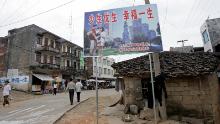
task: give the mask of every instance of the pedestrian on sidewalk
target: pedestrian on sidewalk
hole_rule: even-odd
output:
[[[56,95],[57,91],[57,84],[58,83],[54,82],[53,87],[53,95]]]
[[[9,104],[9,97],[11,89],[11,87],[8,80],[7,81],[6,79],[5,84],[3,88],[3,98],[4,96],[3,106],[5,107],[6,104],[10,105]]]
[[[81,90],[83,86],[79,79],[78,79],[76,84],[76,88],[77,98],[77,102],[80,102],[80,98]]]
[[[67,84],[66,91],[68,90],[69,92],[69,97],[71,105],[73,105],[74,91],[76,87],[74,86],[76,86],[75,83],[75,81],[74,83],[72,78],[71,78],[69,83]]]

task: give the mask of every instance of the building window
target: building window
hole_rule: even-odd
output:
[[[107,64],[107,60],[105,59],[103,59],[104,66],[105,65]]]
[[[101,58],[98,58],[98,62],[101,63]]]
[[[97,60],[97,57],[94,57],[94,61],[96,64]]]
[[[209,40],[208,33],[206,29],[202,34],[203,38],[203,41],[205,45]]]
[[[74,53],[75,56],[77,56],[77,50],[75,50]]]
[[[4,64],[4,56],[0,56],[0,64]]]
[[[42,38],[40,37],[38,37],[37,44],[42,45]]]
[[[110,75],[110,69],[108,69],[108,75]]]
[[[103,68],[99,67],[99,74],[102,74],[102,69]]]
[[[82,56],[80,55],[81,53],[79,50],[78,53],[78,57]]]
[[[107,65],[110,66],[110,62],[111,61],[107,60]]]
[[[71,61],[67,60],[67,67],[70,67],[70,62]]]
[[[78,69],[80,69],[80,63],[78,63]]]
[[[50,47],[53,48],[54,48],[54,40],[51,40],[50,43]]]
[[[104,68],[104,74],[107,74],[107,70],[108,69]]]
[[[47,55],[44,55],[43,63],[47,63]]]
[[[48,42],[49,40],[50,39],[46,38],[45,37],[44,46],[48,46]]]
[[[50,56],[50,64],[53,64],[53,56]]]
[[[74,68],[75,70],[77,65],[75,61],[74,63]]]
[[[36,55],[36,62],[41,63],[41,55],[42,54],[38,53]]]
[[[68,54],[69,53],[71,53],[71,47],[67,47]]]
[[[55,64],[58,65],[59,65],[60,61],[60,58],[56,57],[55,58]]]

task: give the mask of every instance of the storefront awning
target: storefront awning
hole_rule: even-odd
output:
[[[43,81],[53,81],[54,80],[51,76],[47,75],[39,74],[33,74],[34,76]]]

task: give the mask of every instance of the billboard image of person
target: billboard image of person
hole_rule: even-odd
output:
[[[98,56],[102,55],[105,56],[123,54],[135,53],[144,52],[156,52],[163,51],[161,36],[160,27],[157,8],[156,4],[148,4],[146,5],[142,5],[123,8],[90,12],[85,12],[84,33],[84,56]]]

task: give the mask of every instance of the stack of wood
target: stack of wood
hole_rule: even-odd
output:
[[[212,53],[199,52],[195,53],[189,53],[169,52],[162,52],[164,53],[159,53],[160,59],[161,72],[162,70],[166,75],[170,77],[185,76],[196,76],[206,74],[212,72],[214,72],[217,67],[218,64],[217,59]],[[149,74],[150,70],[150,66],[148,54],[143,56],[139,57],[129,60],[113,64],[112,66],[120,76],[137,77],[142,77],[145,75]]]

